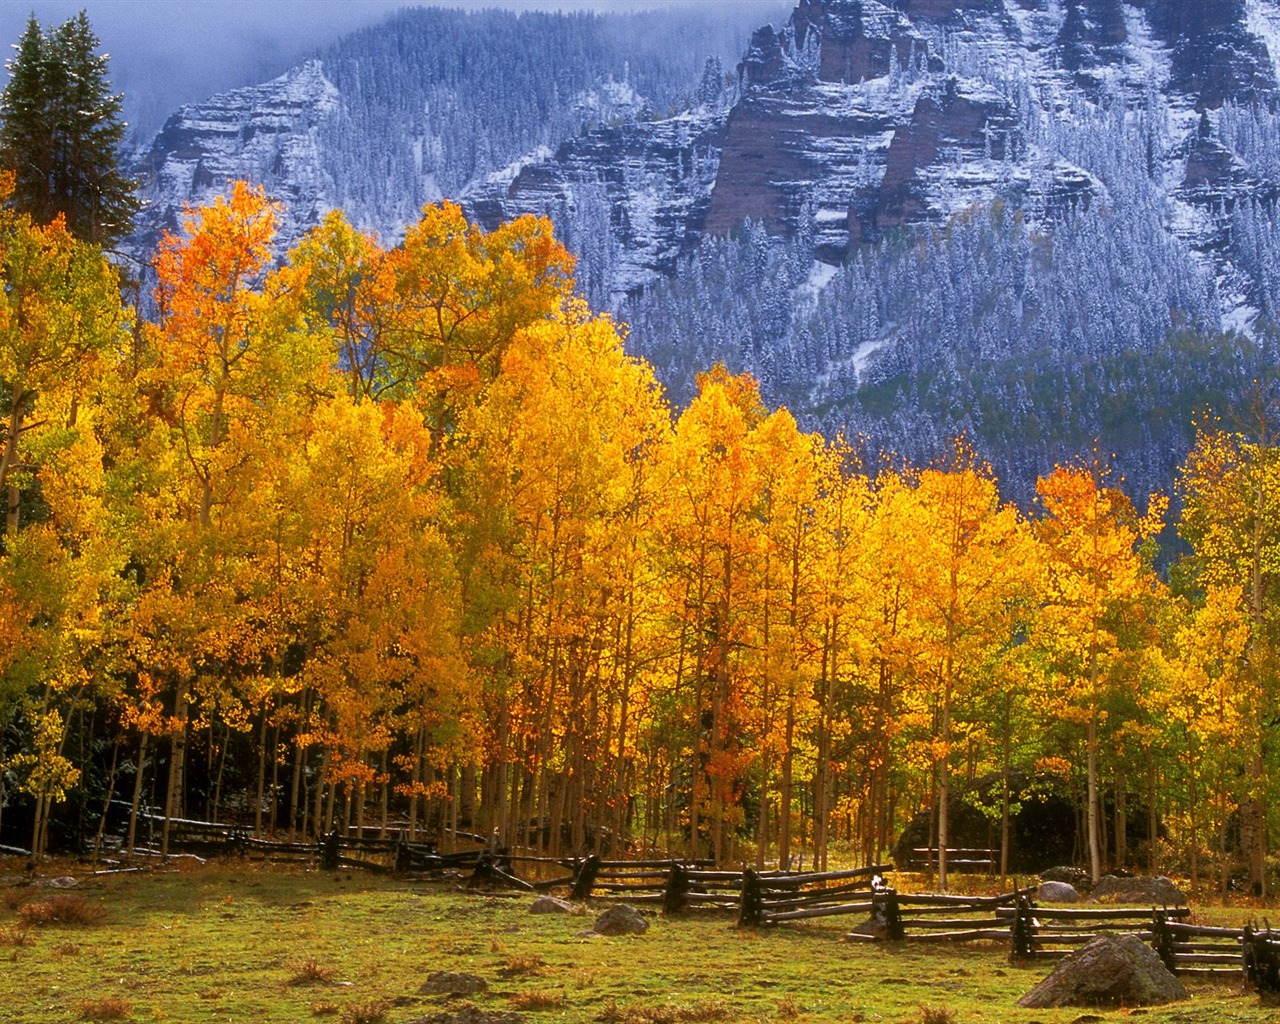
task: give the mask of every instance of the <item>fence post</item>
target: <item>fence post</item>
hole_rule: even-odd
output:
[[[763,923],[763,904],[760,883],[757,873],[751,868],[744,870],[740,899],[738,927],[760,927]]]
[[[1034,929],[1031,900],[1019,894],[1015,899],[1015,912],[1011,927],[1011,960],[1015,961],[1029,959],[1034,955]]]
[[[576,901],[589,900],[601,867],[601,861],[597,855],[592,854],[575,866],[574,877],[571,892],[571,899]]]
[[[681,863],[672,860],[669,873],[663,895],[663,914],[672,914],[684,911],[687,905],[686,897],[689,891],[690,883],[687,870]]]
[[[904,941],[906,937],[901,918],[900,902],[895,888],[878,884],[872,890],[873,917],[885,925],[885,938],[889,941]]]
[[[495,877],[495,859],[492,853],[486,851],[481,853],[477,860],[471,876],[467,882],[467,888],[472,888],[480,886],[493,884]]]
[[[1172,973],[1176,971],[1176,961],[1173,935],[1168,922],[1167,910],[1152,908],[1152,947],[1166,967]]]
[[[1273,996],[1280,992],[1280,945],[1273,935],[1268,923],[1261,931],[1251,924],[1245,926],[1243,938],[1243,951],[1246,979],[1260,996]]]
[[[327,871],[336,870],[339,865],[339,850],[341,835],[339,829],[335,829],[318,841],[319,869]]]

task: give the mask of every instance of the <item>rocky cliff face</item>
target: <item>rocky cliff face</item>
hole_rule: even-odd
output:
[[[152,202],[140,249],[178,221],[183,202],[204,203],[234,176],[260,181],[287,206],[282,242],[288,244],[332,206],[393,241],[426,201],[450,195],[487,227],[521,213],[547,214],[578,259],[578,284],[597,306],[608,302],[630,325],[630,350],[649,359],[677,402],[690,396],[696,374],[718,359],[759,376],[767,400],[785,402],[804,423],[927,463],[948,439],[964,432],[1021,500],[1032,502],[1036,474],[1100,440],[1137,490],[1169,488],[1198,410],[1238,399],[1251,380],[1274,373],[1273,326],[1280,316],[1280,0],[798,0],[785,22],[756,29],[737,63],[686,59],[680,85],[655,64],[642,74],[623,52],[636,41],[580,19],[537,21],[496,15],[488,22],[424,11],[271,82],[177,112],[146,155]],[[658,51],[692,40],[668,34]]]
[[[424,200],[451,193],[486,225],[524,212],[547,213],[581,257],[581,275],[596,295],[634,293],[673,269],[706,236],[733,234],[745,221],[759,222],[772,234],[811,238],[816,258],[836,265],[857,248],[911,225],[937,222],[998,197],[1043,222],[1107,199],[1109,185],[1093,172],[1071,125],[1122,109],[1151,123],[1144,173],[1167,184],[1173,227],[1203,251],[1220,250],[1225,218],[1239,201],[1274,201],[1278,176],[1243,166],[1217,132],[1220,110],[1278,101],[1279,0],[801,0],[785,25],[755,31],[728,94],[675,117],[655,118],[643,99],[619,82],[602,82],[590,95],[613,96],[604,115],[614,120],[529,153],[511,166],[455,186],[437,168],[451,148],[471,147],[459,166],[482,167],[504,152],[498,141],[449,138],[430,126],[442,100],[434,92],[394,145],[373,137],[361,143],[356,106],[368,102],[369,75],[332,75],[316,60],[264,85],[219,96],[174,115],[144,158],[152,203],[141,245],[177,224],[183,202],[204,202],[234,176],[261,182],[288,207],[284,242],[289,243],[333,206],[343,206],[357,223],[394,239]],[[465,92],[444,97],[454,107],[465,102]]]
[[[812,236],[817,258],[832,263],[906,225],[937,222],[998,197],[1045,221],[1103,198],[1106,188],[1038,127],[1121,101],[1168,121],[1152,144],[1150,173],[1169,177],[1173,201],[1190,205],[1178,224],[1198,244],[1209,248],[1217,228],[1196,213],[1259,191],[1257,178],[1221,169],[1222,156],[1211,159],[1195,114],[1276,97],[1276,62],[1269,48],[1280,36],[1280,10],[1267,0],[802,0],[785,26],[757,30],[738,68],[738,96],[724,120],[697,130],[699,175],[671,175],[670,128],[660,122],[591,132],[496,188],[492,183],[470,190],[470,208],[488,222],[525,211],[552,213],[579,205],[592,183],[606,180],[620,262],[613,289],[630,291],[668,268],[702,236],[729,234],[746,220],[761,222],[773,234]],[[655,211],[656,235],[636,226],[635,210]],[[637,154],[651,153],[653,174],[636,173]]]
[[[180,230],[185,204],[199,205],[226,189],[227,182],[242,177],[261,185],[289,210],[283,243],[291,244],[307,226],[316,223],[332,205],[332,180],[324,171],[320,130],[337,111],[340,97],[318,61],[309,61],[272,81],[216,96],[204,103],[188,107],[171,117],[142,159],[142,176],[148,183],[148,204],[139,243],[149,249],[163,232]]]
[[[490,229],[511,216],[529,212],[553,216],[562,239],[582,257],[604,246],[598,256],[612,268],[600,286],[612,291],[631,292],[641,288],[657,274],[673,274],[679,256],[691,249],[701,235],[719,165],[725,130],[724,113],[704,110],[655,122],[635,122],[593,130],[561,145],[553,155],[517,164],[468,189],[465,208],[471,217]]]
[[[145,253],[162,230],[177,227],[184,202],[200,206],[225,189],[228,179],[247,178],[265,186],[285,207],[281,244],[288,245],[329,209],[340,206],[356,224],[394,241],[427,203],[499,177],[518,177],[518,168],[559,153],[568,164],[582,164],[615,145],[628,154],[618,167],[623,176],[651,177],[655,188],[667,188],[670,176],[703,176],[706,125],[681,122],[657,129],[651,144],[626,130],[631,124],[653,124],[656,113],[685,110],[696,90],[703,103],[715,104],[722,84],[718,68],[738,58],[736,26],[696,8],[667,15],[643,14],[600,16],[408,8],[387,21],[339,40],[321,56],[268,83],[225,93],[175,112],[138,163],[149,204],[133,246]],[[647,214],[638,207],[615,220],[639,225],[618,235],[619,245],[637,243]],[[583,129],[603,124],[621,131],[581,140]],[[617,174],[610,185],[591,194],[608,202],[618,198]],[[521,187],[546,191],[533,172],[521,178]],[[664,267],[658,246],[643,260]],[[677,204],[674,213],[697,217]]]

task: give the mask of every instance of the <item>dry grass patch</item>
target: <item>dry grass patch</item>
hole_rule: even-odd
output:
[[[15,948],[33,946],[36,941],[29,925],[24,923],[11,927],[0,927],[0,946],[7,946]]]
[[[523,955],[511,955],[507,957],[504,967],[500,969],[499,973],[507,977],[522,975],[540,975],[544,973],[546,966],[541,954],[527,954]]]
[[[84,926],[96,924],[101,921],[105,914],[104,908],[78,893],[57,893],[23,902],[17,909],[19,920],[25,925],[63,925]]]
[[[120,1021],[130,1019],[133,1013],[133,1007],[131,1001],[118,997],[109,997],[101,999],[83,1000],[77,1003],[77,1012],[80,1019],[95,1022]]]
[[[308,957],[302,960],[291,962],[285,966],[292,973],[286,984],[291,987],[330,984],[337,974],[337,968],[322,965],[313,957]]]
[[[391,1007],[389,1002],[380,1000],[361,1004],[354,1004],[343,1010],[340,1019],[343,1024],[385,1024],[387,1014]]]
[[[551,918],[531,928],[522,896],[500,902],[438,886],[370,875],[338,891],[329,874],[238,862],[195,871],[106,876],[82,892],[107,911],[104,923],[93,929],[31,927],[34,948],[0,946],[0,1021],[9,1024],[81,1024],[75,1000],[116,994],[135,1001],[131,1024],[230,1021],[263,1024],[341,1024],[384,1019],[384,1024],[404,1024],[443,1009],[425,1005],[418,988],[431,972],[478,974],[500,989],[478,999],[477,1015],[519,1013],[530,1024],[911,1024],[934,1024],[922,1017],[931,1006],[954,1010],[953,1024],[1020,1019],[1014,1002],[1049,970],[1007,965],[1007,947],[851,946],[840,941],[849,922],[823,919],[745,937],[725,915],[693,913],[663,922],[644,942],[578,942],[576,919]],[[1191,1003],[1148,1010],[1145,1024],[1280,1024],[1276,1011],[1240,989],[1238,978],[1230,985],[1196,984]],[[1079,1010],[1036,1012],[1042,1024],[1073,1024]],[[0,907],[0,927],[21,928],[20,918]],[[53,894],[33,886],[17,887],[28,900]],[[471,1004],[454,998],[446,1009],[456,1012]],[[237,913],[225,919],[228,894]],[[123,977],[137,985],[129,990],[116,984]],[[327,967],[339,969],[326,985]],[[505,949],[489,950],[496,936]]]
[[[956,1011],[946,1007],[939,1007],[921,1006],[920,1024],[956,1024]]]
[[[619,1006],[613,1001],[608,1002],[595,1019],[603,1024],[704,1024],[728,1019],[731,1015],[728,1007],[718,1000],[708,1000],[697,1003],[685,1005],[676,1004],[658,1005],[642,1003],[635,1003]]]
[[[510,998],[511,1003],[515,1008],[528,1011],[535,1011],[557,1009],[564,1005],[565,998],[564,993],[539,990],[526,990],[513,994]]]

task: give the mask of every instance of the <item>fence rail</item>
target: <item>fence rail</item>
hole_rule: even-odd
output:
[[[992,848],[955,848],[947,847],[946,854],[948,870],[959,872],[979,872],[994,874],[998,868],[1000,851]],[[939,851],[937,847],[918,847],[912,849],[908,856],[905,870],[916,871],[936,871],[938,867]]]

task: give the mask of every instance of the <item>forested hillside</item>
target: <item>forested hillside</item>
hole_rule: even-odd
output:
[[[1080,810],[1079,852],[1096,874],[1112,862],[1249,875],[1262,888],[1277,775],[1273,685],[1277,466],[1275,395],[1259,390],[1247,431],[1202,421],[1178,484],[1185,511],[1176,527],[1192,551],[1168,585],[1153,569],[1168,499],[1127,493],[1099,451],[1067,466],[1040,466],[1036,502],[1017,507],[963,437],[931,465],[863,461],[843,437],[804,432],[787,409],[767,407],[753,378],[709,366],[688,402],[668,406],[648,364],[624,353],[622,328],[574,297],[573,262],[544,220],[522,217],[488,233],[467,223],[456,205],[431,206],[395,248],[357,232],[336,212],[273,264],[278,208],[244,183],[192,215],[155,255],[157,316],[141,321],[120,304],[117,274],[94,247],[0,207],[0,263],[6,282],[0,344],[6,423],[0,485],[12,498],[0,545],[0,697],[5,703],[3,841],[34,850],[93,843],[104,808],[123,800],[132,843],[139,809],[237,820],[258,830],[307,834],[393,820],[450,844],[460,829],[559,854],[601,845],[786,863],[795,855],[877,862],[918,811],[932,814],[938,841],[953,845],[952,815],[975,807],[1004,846],[1018,805],[1052,795]],[[1013,228],[975,219],[970,243],[1015,244]]]
[[[577,282],[588,301],[630,325],[629,352],[649,359],[673,398],[688,400],[699,369],[717,360],[757,376],[767,400],[788,404],[805,428],[865,437],[867,448],[928,462],[961,429],[1021,501],[1030,501],[1041,466],[1082,452],[1097,438],[1137,490],[1167,489],[1190,444],[1189,413],[1240,401],[1251,381],[1271,374],[1276,294],[1276,96],[1280,6],[1273,0],[804,0],[760,27],[723,24],[690,10],[623,16],[412,11],[350,37],[280,79],[177,112],[157,138],[144,165],[151,204],[136,249],[144,256],[180,219],[183,202],[206,203],[233,178],[253,179],[285,203],[278,254],[335,207],[393,243],[426,203],[450,195],[488,230],[520,214],[547,215],[578,260]]]

